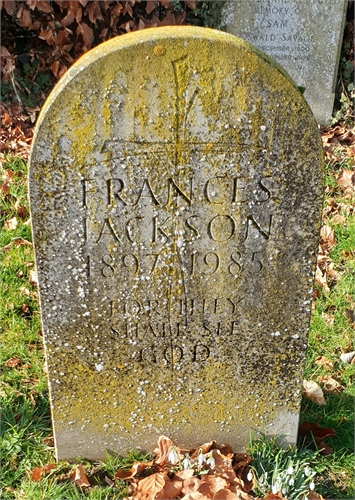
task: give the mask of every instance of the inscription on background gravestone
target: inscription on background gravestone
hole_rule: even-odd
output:
[[[223,8],[221,25],[229,32],[239,36],[253,44],[272,57],[287,70],[298,86],[306,88],[304,95],[312,110],[317,121],[321,124],[327,124],[332,115],[335,93],[336,80],[348,1],[344,0],[227,0]]]
[[[142,31],[116,38],[89,52],[69,70],[48,99],[39,118],[32,149],[30,175],[30,201],[57,457],[68,459],[80,456],[97,459],[104,456],[106,447],[122,453],[131,448],[153,449],[159,434],[168,435],[182,446],[196,446],[211,439],[230,443],[237,449],[245,446],[252,428],[271,434],[283,434],[290,443],[296,439],[298,417],[322,199],[322,152],[318,128],[306,102],[291,80],[275,62],[232,34],[194,27],[170,27]]]

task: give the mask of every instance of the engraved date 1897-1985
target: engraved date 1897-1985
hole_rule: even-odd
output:
[[[237,251],[228,254],[213,252],[201,253],[194,250],[186,261],[186,268],[184,265],[184,271],[190,276],[196,276],[197,274],[208,275],[225,272],[237,279],[244,272],[251,274],[255,274],[260,273],[263,267],[261,260],[262,252],[249,252],[244,255]],[[146,276],[158,275],[160,271],[166,268],[162,251],[161,253],[149,253],[142,256],[135,254],[124,254],[120,256],[114,256],[108,253],[101,257],[101,261],[95,264],[93,262],[91,256],[87,256],[88,275],[92,276],[95,268],[99,274],[106,278],[112,278],[117,274],[121,276],[126,272],[128,275],[135,276],[145,275]]]

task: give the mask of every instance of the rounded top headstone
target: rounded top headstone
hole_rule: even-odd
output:
[[[38,121],[32,154],[35,159],[41,148],[37,139],[38,135],[45,136],[47,131],[45,154],[51,155],[52,145],[56,143],[62,127],[71,131],[76,159],[81,148],[81,159],[97,150],[100,140],[111,140],[114,135],[126,141],[175,142],[177,130],[188,140],[202,139],[207,133],[209,142],[220,141],[240,142],[240,126],[237,131],[228,125],[244,122],[243,116],[255,107],[254,117],[263,113],[261,126],[268,128],[267,122],[282,114],[283,125],[292,130],[292,135],[314,126],[312,116],[301,94],[288,74],[271,58],[240,38],[220,31],[196,27],[182,26],[149,29],[135,32],[109,40],[82,56],[66,73],[50,95],[42,110]],[[190,91],[194,97],[193,109],[177,107],[177,101],[187,98]],[[184,125],[184,111],[195,119]],[[209,118],[196,123],[198,111]],[[147,122],[146,117],[152,115],[155,123]],[[237,105],[230,104],[231,97]]]
[[[153,449],[160,433],[176,439],[181,446],[194,447],[213,438],[240,448],[247,443],[250,429],[285,435],[291,443],[296,439],[300,387],[310,311],[310,288],[315,264],[322,197],[322,153],[319,132],[309,107],[289,76],[271,59],[234,35],[197,27],[166,27],[130,33],[101,44],[78,60],[58,83],[41,111],[33,142],[29,180],[32,223],[57,453],[58,458],[102,458],[106,447],[119,452],[134,448]]]

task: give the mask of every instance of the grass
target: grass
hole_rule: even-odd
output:
[[[316,298],[313,303],[313,311],[311,319],[305,376],[307,380],[319,381],[319,377],[332,377],[340,383],[343,390],[336,394],[326,394],[326,405],[318,406],[304,399],[301,414],[301,421],[315,422],[325,428],[330,427],[336,431],[335,436],[326,440],[333,449],[333,454],[328,456],[319,455],[318,460],[321,470],[316,479],[318,486],[316,490],[328,499],[343,499],[354,498],[354,367],[341,361],[340,357],[343,352],[354,351],[354,324],[349,317],[349,312],[354,311],[354,293],[355,259],[354,249],[355,233],[355,224],[354,201],[344,196],[343,190],[337,185],[336,177],[343,168],[352,170],[352,164],[349,158],[344,157],[340,162],[328,163],[326,169],[326,193],[323,223],[334,230],[335,244],[330,249],[328,255],[332,269],[330,279],[328,280],[330,291],[317,287]],[[323,355],[331,364],[325,365],[315,363]],[[327,209],[330,205],[335,207],[334,212]]]
[[[278,446],[276,438],[270,439],[263,437],[257,441],[250,443],[250,452],[253,457],[253,461],[252,466],[258,482],[254,492],[259,496],[264,497],[271,491],[276,494],[280,489],[288,500],[296,500],[303,497],[310,489],[314,489],[314,477],[319,469],[318,454],[313,452],[307,447],[296,448],[291,446],[286,449],[282,449]]]
[[[0,357],[2,368],[0,391],[2,399],[1,446],[2,475],[0,485],[1,499],[64,500],[84,498],[99,500],[121,498],[129,494],[125,482],[110,482],[119,468],[128,467],[136,460],[143,460],[147,457],[131,453],[124,458],[109,454],[104,463],[91,464],[83,462],[92,487],[84,489],[69,482],[69,476],[78,464],[59,463],[38,482],[31,481],[30,476],[32,469],[54,462],[54,455],[47,387],[45,372],[37,291],[34,272],[34,261],[27,198],[27,166],[20,158],[6,158],[0,172],[3,177],[1,211],[2,227],[0,234],[0,244],[2,251],[1,282],[1,346]],[[326,394],[326,405],[319,406],[305,399],[302,404],[301,421],[316,422],[322,427],[330,427],[336,431],[336,435],[326,440],[333,449],[333,454],[326,456],[301,447],[291,453],[295,460],[308,459],[317,472],[315,477],[316,491],[331,500],[354,498],[353,466],[354,462],[353,443],[354,413],[353,409],[354,387],[354,366],[341,362],[340,355],[353,350],[354,326],[352,320],[355,261],[353,250],[355,231],[355,212],[353,203],[336,183],[336,176],[342,168],[353,168],[346,157],[340,162],[327,164],[325,209],[334,201],[337,208],[333,211],[325,210],[324,223],[334,229],[335,244],[327,252],[332,271],[328,278],[329,290],[316,286],[310,330],[305,379],[317,381],[319,377],[332,376],[344,389],[336,394]],[[251,445],[250,453],[273,465],[280,450],[276,444],[262,438]],[[321,355],[329,360],[328,367],[316,363]],[[260,459],[251,464],[257,469]],[[14,227],[14,217],[18,223]]]

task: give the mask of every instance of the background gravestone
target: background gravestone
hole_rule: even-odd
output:
[[[334,101],[336,80],[346,15],[347,0],[227,0],[223,8],[221,25],[229,32],[239,36],[253,44],[271,56],[286,69],[298,86],[303,86],[306,90],[304,95],[310,106],[317,121],[321,124],[327,124],[332,115]]]
[[[30,175],[30,201],[57,456],[68,459],[79,455],[96,459],[105,456],[105,447],[120,452],[133,448],[154,449],[158,435],[167,434],[181,446],[195,446],[214,438],[240,449],[248,442],[250,428],[273,434],[284,434],[291,443],[296,439],[302,377],[306,348],[322,199],[322,150],[317,125],[306,102],[291,80],[273,61],[233,35],[202,28],[171,27],[134,32],[102,44],[75,63],[51,94],[40,115],[32,149]]]

